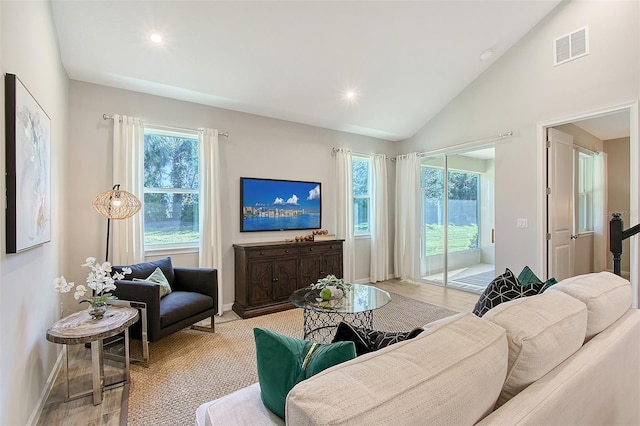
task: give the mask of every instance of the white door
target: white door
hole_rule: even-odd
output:
[[[555,277],[558,281],[574,275],[573,261],[574,245],[573,229],[574,225],[573,204],[574,193],[573,188],[574,165],[573,144],[573,136],[557,130],[550,127],[547,134],[547,186],[548,190],[547,201],[548,222],[547,261],[548,277]]]

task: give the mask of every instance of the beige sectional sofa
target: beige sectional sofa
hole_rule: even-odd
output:
[[[532,424],[539,425],[640,425],[640,311],[631,308],[631,287],[628,281],[610,273],[603,272],[575,277],[560,282],[541,295],[519,299],[499,305],[480,318],[470,313],[462,313],[425,325],[425,331],[414,339],[399,343],[330,368],[296,385],[287,395],[286,424],[297,425],[325,424],[498,425]],[[261,402],[259,383],[198,407],[196,418],[197,425],[283,425],[283,421],[268,411]]]

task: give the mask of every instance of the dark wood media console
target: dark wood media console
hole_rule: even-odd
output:
[[[294,308],[288,299],[295,290],[306,287],[331,273],[341,279],[343,275],[343,240],[332,240],[330,241],[251,243],[245,244],[234,244],[235,264],[235,299],[232,310],[244,319]]]

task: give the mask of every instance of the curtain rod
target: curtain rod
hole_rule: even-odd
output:
[[[345,150],[351,152],[352,154],[364,156],[381,155],[382,155],[386,158],[384,159],[389,159],[393,160],[394,159],[384,154],[368,153],[357,152],[348,150]],[[339,148],[333,147],[332,150],[333,155],[341,150],[344,150],[343,148]]]
[[[178,129],[193,131],[198,131],[199,129],[184,128],[180,128],[175,126],[163,126],[166,127],[170,127]],[[103,120],[112,120],[113,118],[113,116],[111,115],[103,114]],[[219,130],[218,135],[226,137],[229,137],[229,132],[220,132]]]
[[[478,145],[484,142],[488,143],[493,141],[503,140],[514,135],[512,130],[507,131],[496,135],[478,139],[450,146],[436,150],[432,151],[422,152],[418,153],[418,157],[422,157],[436,155],[445,153],[452,154],[464,151],[468,148],[479,148]],[[395,158],[402,157],[401,155]]]

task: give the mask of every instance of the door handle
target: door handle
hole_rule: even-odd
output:
[[[578,237],[578,235],[571,235],[571,237],[569,237],[573,240],[576,240]]]

